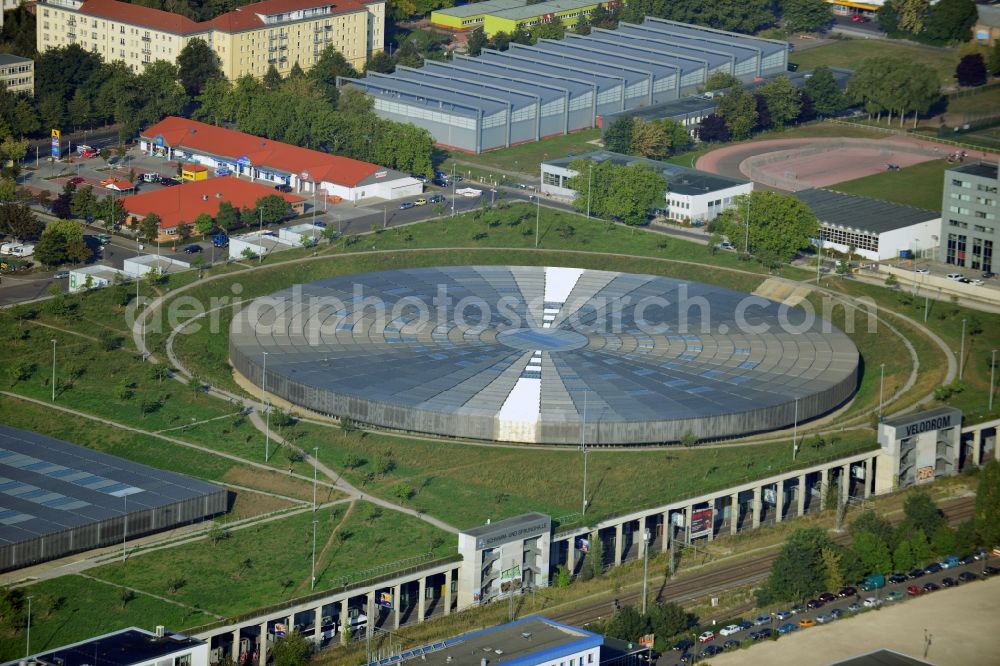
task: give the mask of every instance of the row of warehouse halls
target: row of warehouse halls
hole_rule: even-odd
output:
[[[725,72],[747,81],[787,71],[789,45],[783,42],[647,17],[642,25],[621,23],[616,31],[596,29],[587,37],[568,33],[563,41],[541,40],[534,47],[511,43],[509,51],[484,50],[479,58],[456,56],[452,62],[426,61],[422,69],[399,67],[391,76],[369,72],[364,78],[340,78],[339,84],[359,87],[372,97],[376,113],[382,118],[411,123],[427,129],[439,144],[473,154],[596,126],[600,117],[627,110],[667,102],[696,92],[713,72]]]

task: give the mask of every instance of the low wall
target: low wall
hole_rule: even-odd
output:
[[[918,289],[924,290],[926,296],[926,290],[950,296],[955,295],[960,297],[969,298],[988,303],[1000,305],[1000,289],[991,287],[960,283],[942,276],[915,273],[912,269],[885,264],[879,264],[878,269],[880,273],[891,274],[896,276],[902,286],[913,286],[915,276]],[[955,272],[962,272],[961,267],[955,267]]]

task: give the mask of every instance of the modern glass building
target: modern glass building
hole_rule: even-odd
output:
[[[942,222],[941,255],[946,263],[977,271],[996,272],[999,266],[994,261],[994,250],[1000,240],[998,233],[1000,229],[1000,207],[998,195],[998,164],[978,162],[959,166],[945,171],[942,210]]]

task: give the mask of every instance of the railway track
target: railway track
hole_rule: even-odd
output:
[[[697,573],[678,579],[650,585],[649,598],[651,602],[673,602],[684,606],[692,601],[739,587],[756,583],[766,578],[774,561],[780,552],[776,547],[767,553],[743,560],[733,565]],[[624,591],[616,595],[608,595],[606,599],[567,611],[553,613],[553,619],[577,626],[583,626],[598,620],[611,613],[613,600],[617,598],[620,604],[639,605],[641,601],[641,591]],[[975,497],[968,497],[950,501],[941,507],[951,525],[956,525],[970,518],[974,511]],[[752,604],[726,610],[724,614],[729,617],[753,609]],[[835,542],[844,545],[850,544],[850,535],[845,532],[832,537]]]

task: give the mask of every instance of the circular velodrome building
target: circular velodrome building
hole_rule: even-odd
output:
[[[561,267],[448,266],[335,277],[297,286],[251,302],[232,320],[229,353],[235,369],[266,392],[313,411],[388,428],[450,437],[533,443],[611,445],[672,442],[689,434],[702,440],[779,429],[831,411],[852,396],[858,381],[859,351],[845,333],[805,311],[742,292],[663,277]]]

